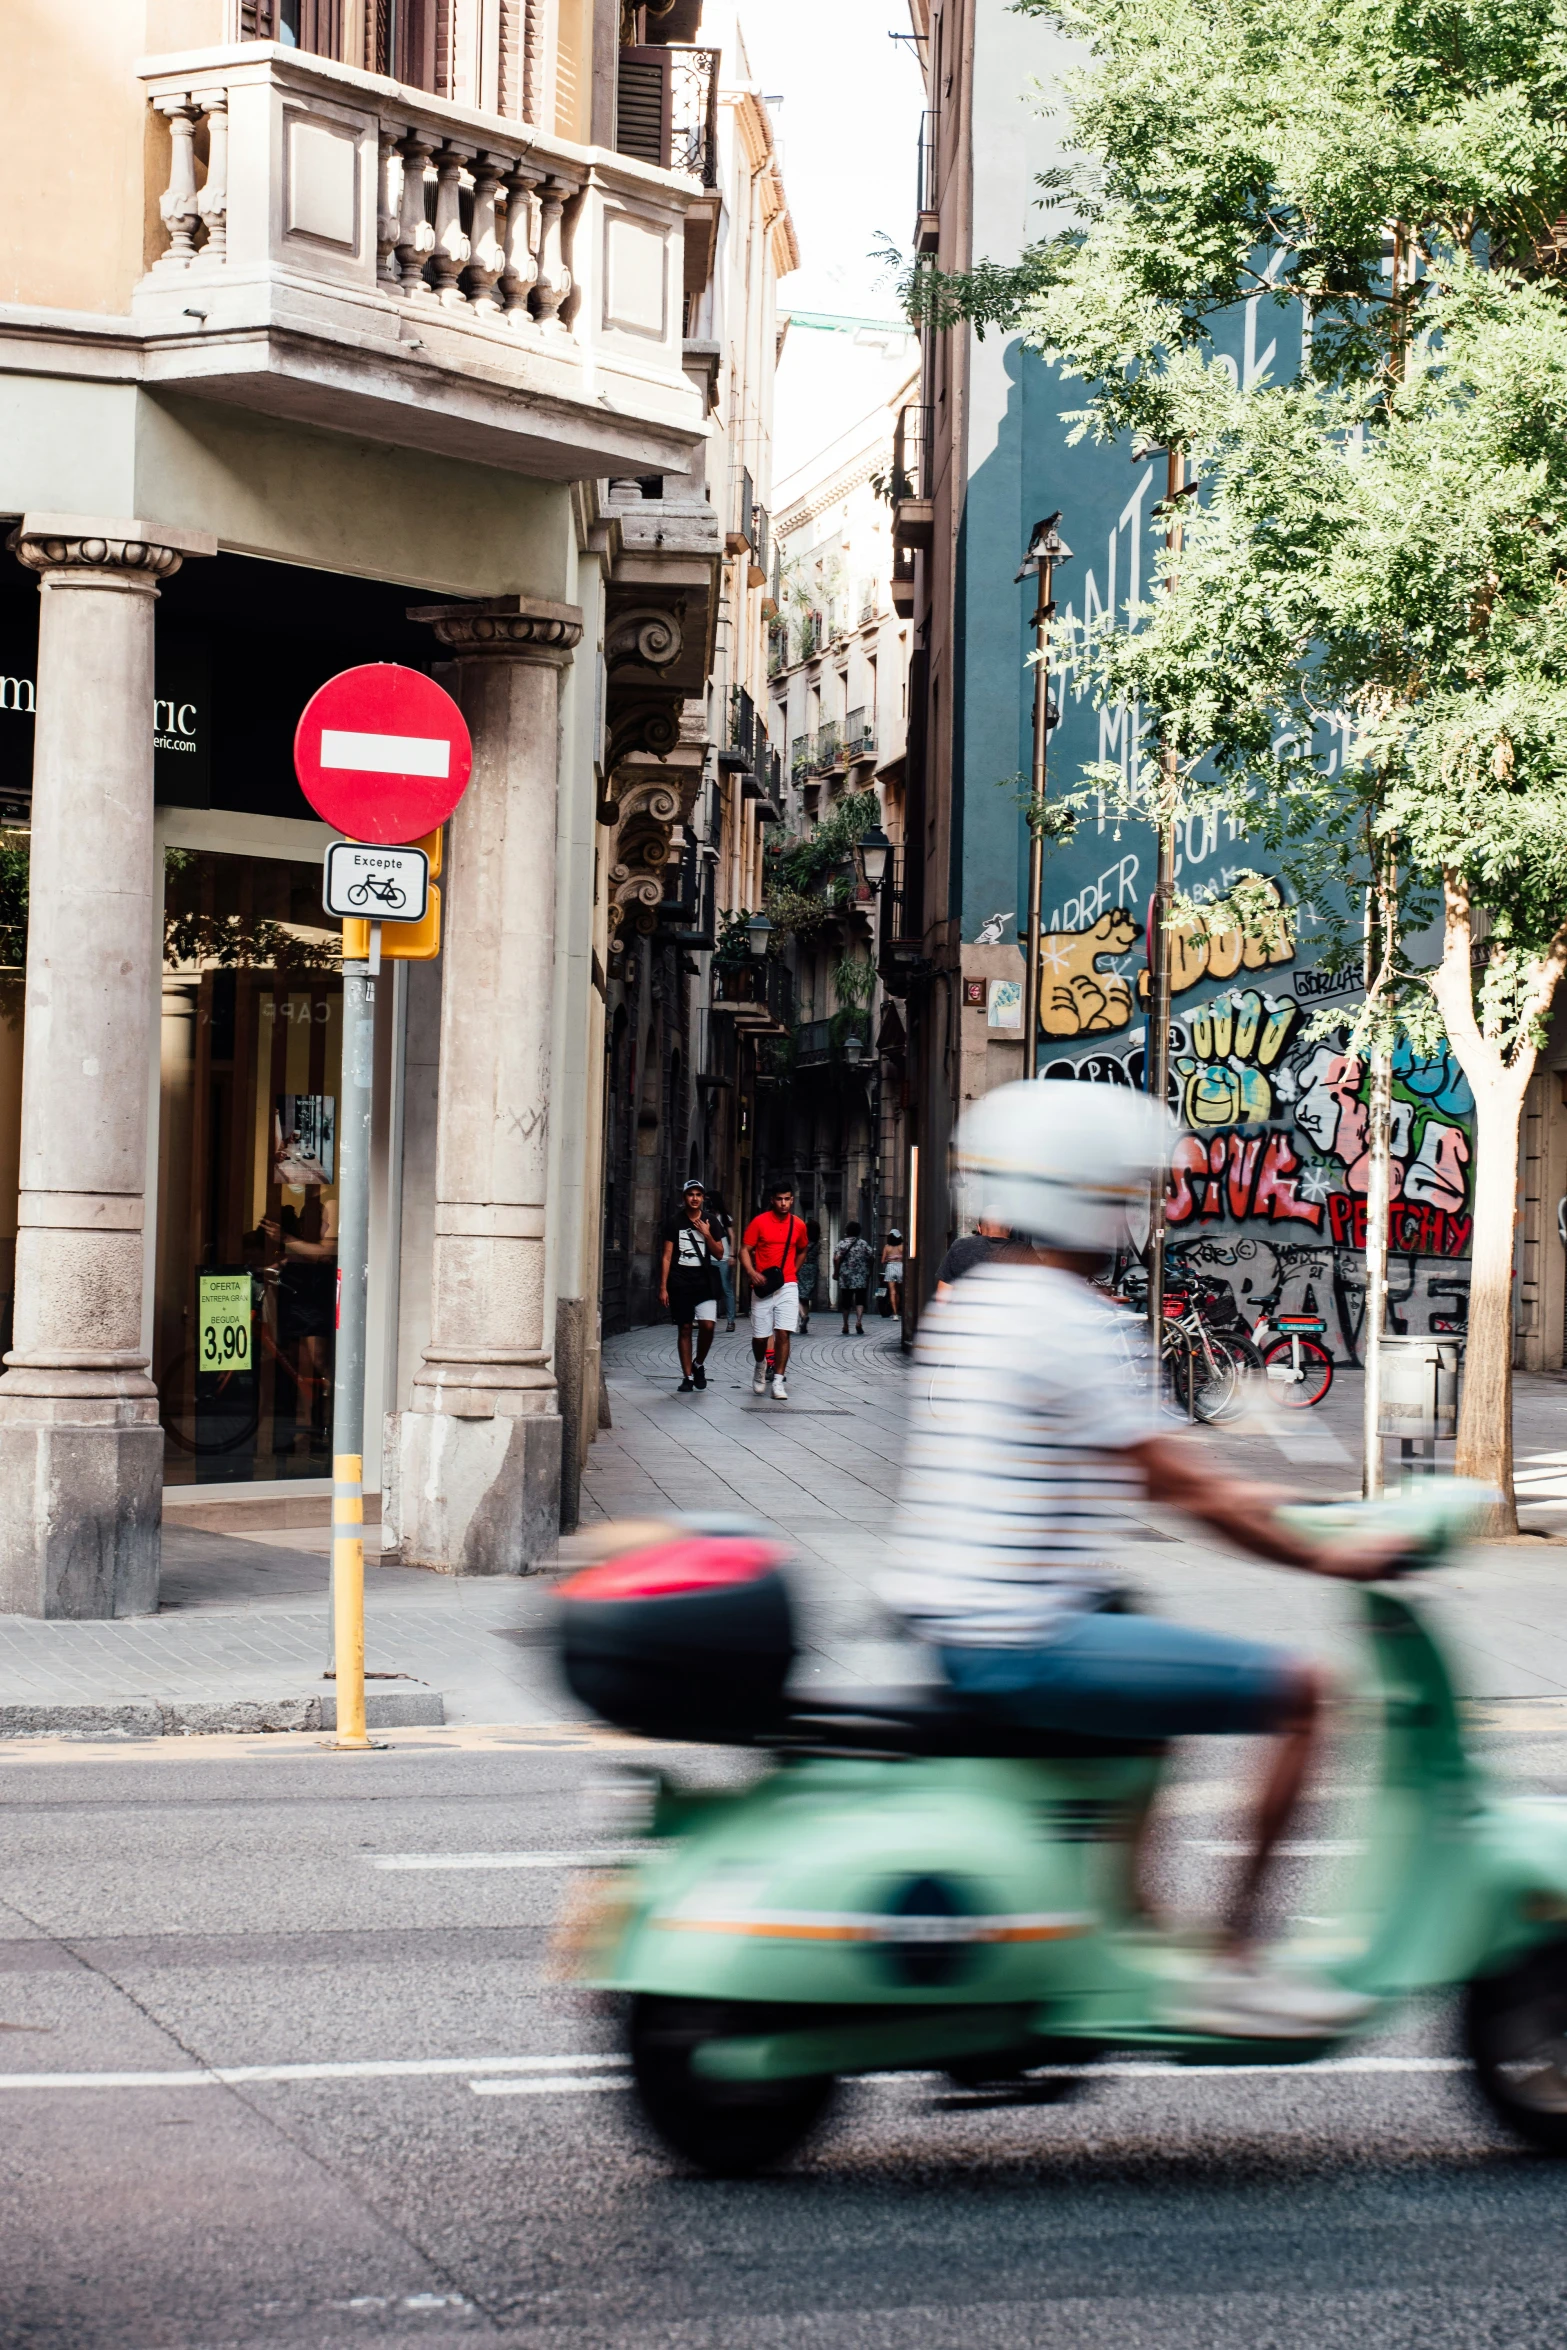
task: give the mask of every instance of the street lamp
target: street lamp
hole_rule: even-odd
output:
[[[749,920],[746,926],[746,936],[749,953],[755,958],[761,958],[766,954],[773,926],[764,911],[758,910]]]
[[[884,880],[892,845],[884,830],[878,825],[874,825],[861,838],[855,849],[862,879],[873,892],[879,891]]]
[[[1051,585],[1055,566],[1071,559],[1071,551],[1058,532],[1059,510],[1035,524],[1016,581],[1032,575],[1037,581],[1037,600],[1033,620],[1036,636],[1033,718],[1033,754],[1029,814],[1030,835],[1024,1003],[1025,1076],[1033,1077],[1037,1069],[1045,806],[1048,732],[1059,715],[1049,692],[1049,627],[1055,611]]]
[[[852,1067],[857,1067],[862,1061],[865,1049],[865,1039],[857,1028],[851,1028],[846,1032],[843,1042],[843,1051],[846,1062]]]

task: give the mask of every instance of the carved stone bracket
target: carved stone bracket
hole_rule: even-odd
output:
[[[580,607],[517,594],[475,604],[410,607],[407,618],[433,627],[439,641],[461,658],[489,657],[562,663],[569,661],[583,634],[583,616]]]
[[[684,648],[685,597],[680,597],[670,606],[633,607],[619,612],[606,630],[605,645],[606,667],[612,675],[629,667],[665,672],[677,662]]]
[[[187,555],[204,556],[216,553],[216,540],[207,534],[173,530],[144,522],[29,513],[9,535],[6,544],[22,564],[40,573],[67,571],[118,577],[126,582],[155,589],[158,580],[174,575]]]

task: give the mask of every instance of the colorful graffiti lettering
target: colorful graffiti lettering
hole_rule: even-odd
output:
[[[1296,953],[1293,932],[1277,883],[1269,881],[1266,891],[1279,910],[1265,930],[1250,935],[1237,929],[1211,933],[1196,923],[1172,927],[1172,995],[1179,995],[1205,980],[1227,981],[1243,970],[1258,970],[1289,963]],[[1139,1002],[1148,1004],[1150,976],[1145,968],[1138,977]]]
[[[1300,1017],[1293,1001],[1274,1002],[1250,988],[1235,997],[1219,996],[1190,1016],[1191,1052],[1175,1059],[1173,1066],[1181,1087],[1182,1116],[1187,1125],[1199,1129],[1265,1124],[1274,1114],[1275,1098],[1270,1072],[1280,1060]]]
[[[1472,1216],[1449,1213],[1440,1207],[1391,1203],[1388,1222],[1390,1248],[1399,1253],[1413,1256],[1428,1255],[1455,1258],[1467,1255],[1473,1226]],[[1364,1198],[1352,1198],[1348,1193],[1335,1193],[1328,1199],[1329,1231],[1335,1244],[1364,1251],[1367,1235],[1367,1206]]]
[[[1249,1138],[1236,1134],[1208,1139],[1196,1134],[1183,1135],[1175,1146],[1166,1194],[1166,1222],[1176,1227],[1196,1218],[1305,1223],[1315,1232],[1323,1225],[1325,1189],[1315,1199],[1305,1195],[1298,1180],[1303,1168],[1286,1134],[1276,1131]]]
[[[1132,990],[1124,976],[1100,970],[1101,957],[1126,954],[1138,937],[1137,924],[1123,909],[1105,913],[1087,931],[1051,933],[1042,938],[1040,950],[1041,983],[1039,1020],[1042,1032],[1053,1037],[1071,1037],[1109,1032],[1128,1026],[1133,1016]]]

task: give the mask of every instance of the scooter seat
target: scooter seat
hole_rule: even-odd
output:
[[[1101,1739],[1059,1731],[1022,1727],[987,1709],[975,1708],[944,1688],[904,1688],[820,1692],[806,1701],[788,1702],[782,1721],[760,1741],[779,1751],[837,1755],[868,1754],[908,1757],[986,1757],[1087,1760],[1161,1753],[1164,1740]]]

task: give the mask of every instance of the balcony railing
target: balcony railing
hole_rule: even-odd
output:
[[[850,712],[845,723],[844,738],[845,751],[851,761],[875,756],[875,729],[873,719],[863,707]]]
[[[618,151],[663,168],[677,170],[704,189],[717,184],[717,70],[719,51],[671,45],[622,48],[617,57],[616,144]]]
[[[926,110],[922,116],[919,134],[917,174],[917,210],[921,213],[935,213],[938,203],[939,116],[937,110]]]
[[[814,738],[810,733],[792,738],[790,749],[790,775],[793,782],[800,783],[813,772]]]
[[[802,1068],[851,1059],[845,1047],[851,1036],[859,1042],[862,1057],[870,1048],[871,1017],[868,1011],[839,1012],[831,1018],[801,1022],[796,1029],[795,1066]]]
[[[817,770],[821,772],[829,771],[843,762],[842,729],[837,721],[823,722],[817,733],[815,757]]]
[[[783,963],[769,956],[734,964],[714,966],[715,1004],[734,1008],[742,1024],[787,1030],[792,1021],[793,985],[791,973]]]
[[[716,945],[715,889],[715,862],[695,839],[688,837],[678,859],[664,867],[665,897],[657,909],[658,928],[662,941],[695,950],[710,950]]]
[[[165,241],[130,300],[165,389],[189,381],[208,396],[482,462],[499,458],[559,478],[682,473],[700,436],[700,396],[683,374],[680,311],[686,194],[670,174],[402,87],[302,50],[255,41],[151,60],[140,69],[153,120],[151,210]]]
[[[930,496],[927,464],[929,451],[931,410],[927,404],[909,404],[900,409],[895,425],[891,484],[894,505],[912,499],[921,499]]]
[[[731,688],[729,741],[721,762],[730,771],[748,772],[755,765],[759,738],[765,742],[765,726],[747,689],[737,686]]]
[[[821,649],[824,635],[824,620],[821,612],[812,610],[806,613],[801,626],[801,647],[800,658],[804,660],[812,658]]]
[[[917,878],[910,887],[905,852],[898,850],[889,858],[885,878],[879,894],[877,950],[878,968],[884,985],[891,994],[904,995],[925,968],[923,926]]]

